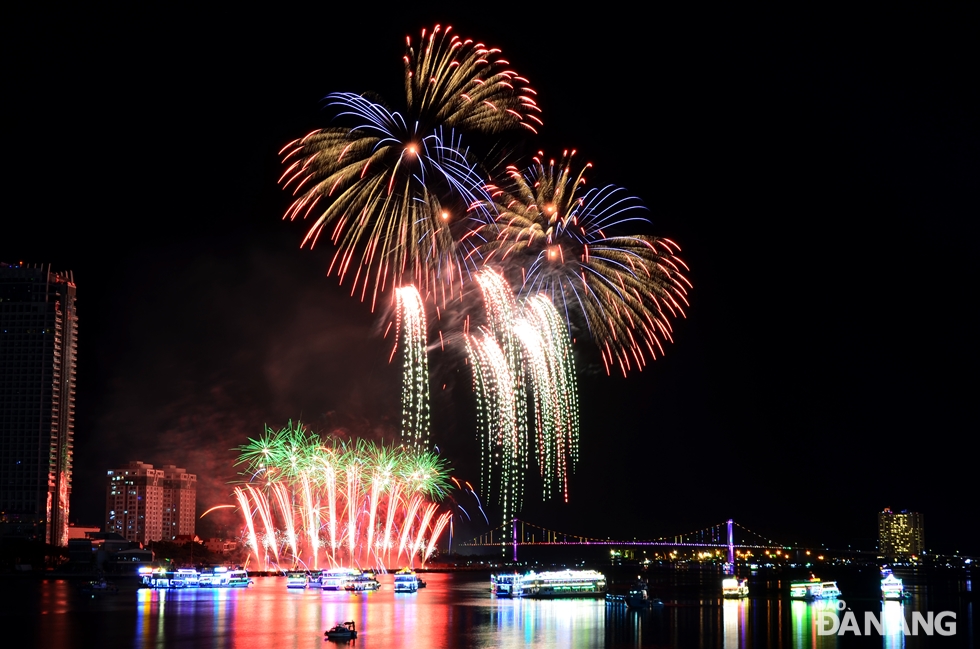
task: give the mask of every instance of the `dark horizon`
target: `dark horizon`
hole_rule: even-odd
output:
[[[651,232],[678,241],[693,284],[687,318],[674,320],[674,342],[641,373],[606,376],[593,344],[578,340],[582,460],[571,482],[569,503],[540,502],[530,488],[521,518],[571,534],[645,539],[684,533],[731,519],[785,544],[874,545],[877,513],[886,507],[923,512],[928,549],[979,555],[980,545],[963,530],[975,456],[977,419],[969,379],[978,363],[973,275],[980,172],[972,15],[923,10],[875,17],[661,13],[651,21],[624,13],[590,16],[587,36],[570,17],[552,25],[569,43],[547,39],[540,20],[450,11],[354,20],[329,13],[258,16],[155,16],[112,32],[98,15],[18,16],[5,70],[16,116],[6,135],[16,163],[9,185],[0,262],[43,263],[74,274],[78,288],[79,352],[72,523],[102,525],[105,471],[133,460],[183,467],[199,476],[199,510],[230,500],[237,445],[297,418],[319,430],[394,442],[398,435],[400,378],[383,318],[326,275],[330,246],[299,249],[307,224],[281,220],[292,198],[278,186],[281,147],[330,120],[320,101],[332,91],[376,92],[399,108],[404,38],[438,22],[497,47],[537,91],[545,127],[522,145],[555,158],[570,147],[594,163],[594,183],[622,185],[650,208]],[[458,477],[477,486],[480,475],[468,370],[449,353],[436,353],[432,368],[435,443]]]

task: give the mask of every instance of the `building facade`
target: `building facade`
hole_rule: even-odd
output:
[[[179,536],[194,535],[196,516],[196,476],[170,464],[156,470],[153,465],[134,460],[126,467],[107,471],[106,514],[106,532],[115,532],[127,540],[144,544],[154,541],[170,541]]]
[[[879,557],[887,559],[901,559],[922,555],[925,549],[924,536],[924,518],[921,513],[904,511],[894,512],[886,507],[878,516],[879,550]]]
[[[50,265],[0,264],[0,534],[29,538],[59,546],[67,546],[69,505],[71,491],[77,337],[76,289],[72,272],[52,272]]]

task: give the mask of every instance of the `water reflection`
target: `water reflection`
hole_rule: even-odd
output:
[[[17,646],[70,649],[94,646],[140,649],[179,647],[218,649],[271,646],[275,649],[336,649],[336,643],[324,643],[323,631],[339,621],[355,620],[359,633],[355,649],[459,648],[492,649],[578,647],[772,649],[842,647],[925,647],[936,646],[968,647],[973,645],[972,600],[962,597],[963,580],[918,585],[909,601],[882,603],[876,596],[877,576],[870,574],[866,588],[851,587],[846,604],[858,621],[862,634],[819,635],[820,611],[841,614],[834,601],[809,603],[789,600],[778,584],[744,600],[723,600],[710,579],[684,592],[682,583],[663,588],[661,595],[673,592],[691,596],[664,597],[664,605],[645,611],[633,611],[598,600],[555,600],[493,599],[486,579],[478,574],[427,574],[428,587],[417,593],[393,593],[391,575],[381,575],[382,590],[359,594],[286,589],[283,578],[258,578],[253,589],[135,590],[135,586],[113,595],[85,596],[70,581],[0,582],[0,589],[5,589],[0,615],[9,624],[24,628],[27,640]],[[956,611],[957,636],[950,638],[903,635],[915,616],[949,609]],[[880,621],[881,632],[864,633],[867,614]]]
[[[748,630],[747,619],[748,599],[724,599],[723,604],[723,622],[724,626],[723,643],[723,649],[738,649],[749,646],[747,636]]]
[[[821,627],[822,621],[821,613],[837,615],[838,611],[838,600],[816,600],[811,602],[795,600],[790,603],[791,607],[793,642],[793,649],[824,649],[838,646],[838,638],[837,634],[827,635],[820,635],[817,628],[828,628]]]
[[[881,619],[883,642],[884,649],[900,649],[905,647],[905,637],[903,623],[905,619],[904,605],[899,601],[884,601],[882,605]]]

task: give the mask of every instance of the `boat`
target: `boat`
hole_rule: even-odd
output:
[[[518,597],[522,594],[520,590],[521,574],[515,573],[507,573],[491,575],[491,590],[492,594],[498,597]]]
[[[638,580],[636,584],[629,590],[625,598],[625,603],[628,608],[635,610],[643,610],[663,605],[663,601],[658,598],[651,598],[648,594],[647,583],[642,580]]]
[[[97,594],[114,593],[118,592],[118,587],[113,583],[108,581],[104,578],[101,578],[89,581],[81,586],[81,591],[84,593]]]
[[[184,586],[184,581],[177,577],[177,572],[163,568],[158,568],[147,573],[144,573],[142,577],[142,584],[151,588],[180,588]]]
[[[306,589],[309,585],[309,575],[305,572],[296,571],[287,573],[287,580],[286,585],[287,589]]]
[[[394,592],[416,593],[420,586],[419,584],[420,580],[414,571],[408,568],[405,568],[395,573],[394,578]]]
[[[607,605],[624,606],[633,610],[644,610],[664,605],[660,598],[653,598],[648,595],[648,583],[639,577],[625,592],[621,588],[614,591],[607,591],[605,594],[605,601]]]
[[[330,629],[324,632],[326,639],[348,640],[357,638],[357,633],[354,621],[346,621],[348,622],[339,623]]]
[[[380,587],[380,582],[376,580],[374,574],[367,572],[363,572],[348,581],[343,588],[348,591],[360,592],[378,590]]]
[[[333,591],[345,590],[348,583],[357,577],[361,575],[361,571],[353,568],[335,568],[326,570],[321,573],[320,585],[322,590]]]
[[[902,579],[894,576],[891,569],[884,568],[880,571],[882,575],[881,586],[882,599],[887,600],[905,600],[911,595],[905,591]]]
[[[790,589],[790,597],[794,599],[810,601],[815,600],[840,598],[841,592],[835,581],[822,581],[816,577],[812,577],[808,580],[797,581],[791,582]]]
[[[226,587],[228,584],[228,568],[220,566],[205,571],[199,577],[199,587]]]
[[[173,577],[173,587],[181,588],[192,587],[196,588],[200,586],[200,575],[198,571],[193,569],[186,569],[182,568],[177,570]]]
[[[747,597],[749,593],[749,589],[747,579],[742,579],[735,577],[729,577],[722,580],[723,597],[737,599]]]
[[[254,584],[253,580],[249,578],[246,570],[242,569],[237,569],[227,571],[227,587],[240,588],[250,587]]]
[[[603,574],[593,570],[563,570],[539,572],[531,571],[523,575],[515,574],[506,574],[494,575],[491,582],[492,590],[495,595],[502,597],[555,598],[597,598],[604,597],[606,592],[606,580]]]

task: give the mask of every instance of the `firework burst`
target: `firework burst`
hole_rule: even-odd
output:
[[[629,235],[617,234],[629,226],[643,226],[650,222],[640,201],[616,186],[586,189],[585,172],[591,167],[590,163],[573,170],[574,151],[565,153],[562,160],[545,162],[541,152],[526,171],[509,166],[507,183],[488,187],[496,214],[494,222],[481,227],[485,242],[480,249],[484,263],[496,263],[511,270],[523,296],[545,293],[564,314],[570,328],[575,329],[580,318],[599,347],[608,373],[616,365],[625,376],[630,369],[642,369],[648,359],[663,354],[663,342],[672,340],[671,318],[684,315],[690,283],[683,273],[689,269],[678,256],[679,246],[669,239],[639,234]]]
[[[349,444],[335,440],[325,443],[298,422],[295,426],[291,423],[277,431],[267,428],[264,434],[239,448],[245,481],[233,491],[245,518],[247,543],[261,565],[281,567],[335,565],[386,566],[420,557],[423,562],[433,552],[436,541],[450,519],[450,512],[440,513],[437,501],[442,499],[450,485],[445,462],[435,454],[359,441]]]
[[[535,91],[529,87],[526,79],[508,68],[509,62],[500,57],[501,51],[453,34],[451,26],[436,25],[431,31],[423,30],[418,48],[413,47],[411,39],[407,39],[408,48],[405,57],[405,88],[410,114],[424,124],[443,125],[463,130],[490,133],[515,128],[525,128],[536,133],[536,127],[543,124],[538,116],[541,112],[534,99]]]
[[[336,249],[327,273],[344,282],[347,278],[362,301],[369,299],[374,310],[378,296],[387,288],[415,284],[421,292],[440,291],[451,295],[473,268],[465,269],[450,229],[471,210],[483,208],[489,202],[474,157],[462,143],[461,132],[489,133],[541,123],[534,113],[539,112],[525,79],[510,69],[497,50],[452,34],[450,29],[437,26],[430,32],[424,32],[417,51],[409,41],[406,57],[406,112],[400,113],[362,95],[341,92],[328,95],[326,103],[340,122],[350,124],[317,130],[286,145],[280,152],[285,169],[279,183],[295,197],[283,218],[313,220],[301,245],[314,246],[324,234]]]

